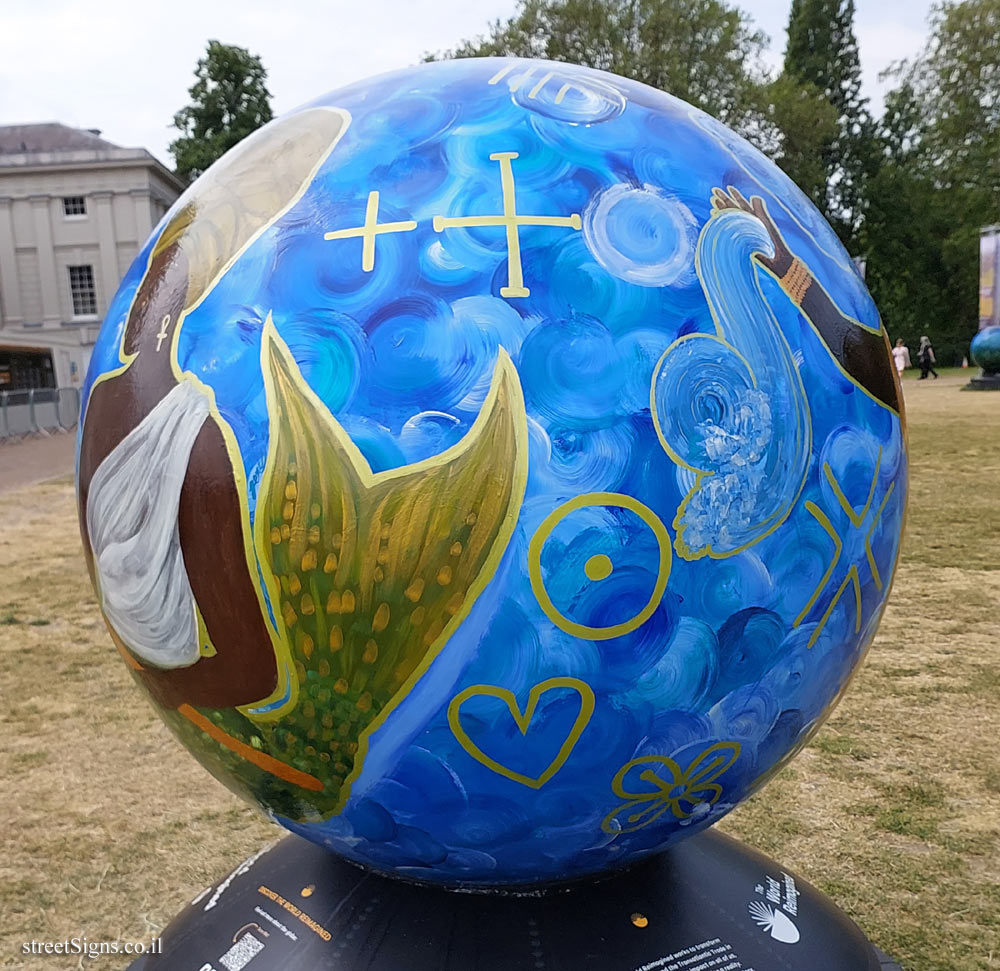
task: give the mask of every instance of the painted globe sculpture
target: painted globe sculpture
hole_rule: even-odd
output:
[[[995,375],[1000,374],[1000,326],[989,326],[980,330],[972,340],[970,349],[975,363],[981,368],[986,375]]]
[[[764,784],[808,739],[842,693],[875,634],[896,565],[907,488],[901,401],[878,313],[832,229],[784,174],[726,126],[667,94],[608,74],[556,63],[486,58],[424,65],[343,88],[273,122],[241,143],[200,178],[166,215],[128,273],[105,321],[87,377],[78,466],[79,516],[94,583],[114,643],[173,731],[211,773],[290,829],[362,865],[413,879],[467,887],[564,881],[633,862],[711,824]]]

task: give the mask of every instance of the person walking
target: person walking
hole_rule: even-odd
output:
[[[918,352],[918,359],[921,369],[920,380],[926,379],[929,373],[933,374],[935,379],[939,376],[933,366],[936,361],[931,342],[927,336],[923,335],[920,339],[920,344]]]
[[[895,346],[891,352],[894,359],[895,365],[898,375],[902,378],[903,371],[907,368],[912,366],[909,350],[905,345],[902,339],[898,339]]]

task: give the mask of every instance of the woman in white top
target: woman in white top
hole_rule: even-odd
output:
[[[892,350],[892,355],[894,359],[897,372],[901,378],[904,369],[911,366],[911,362],[908,349],[904,344],[902,339],[898,339],[895,346]]]

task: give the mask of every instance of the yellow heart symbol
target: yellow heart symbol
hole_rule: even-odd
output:
[[[492,685],[471,685],[453,698],[448,707],[448,721],[454,736],[469,755],[498,774],[531,788],[539,789],[555,775],[564,765],[591,718],[595,707],[594,691],[584,681],[570,677],[556,677],[540,682],[531,688],[524,712],[519,711],[514,693],[507,689]],[[460,708],[469,698],[484,696],[496,698],[504,702],[522,735],[526,735],[540,698],[544,693],[557,688],[568,688],[578,692],[581,700],[580,711],[558,753],[541,775],[533,778],[517,772],[486,755],[469,737],[460,723]]]

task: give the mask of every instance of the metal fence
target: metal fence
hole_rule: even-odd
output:
[[[80,390],[73,387],[57,388],[33,389],[14,391],[0,391],[0,440],[18,438],[34,434],[47,434],[53,431],[67,431],[76,427],[80,406]]]

